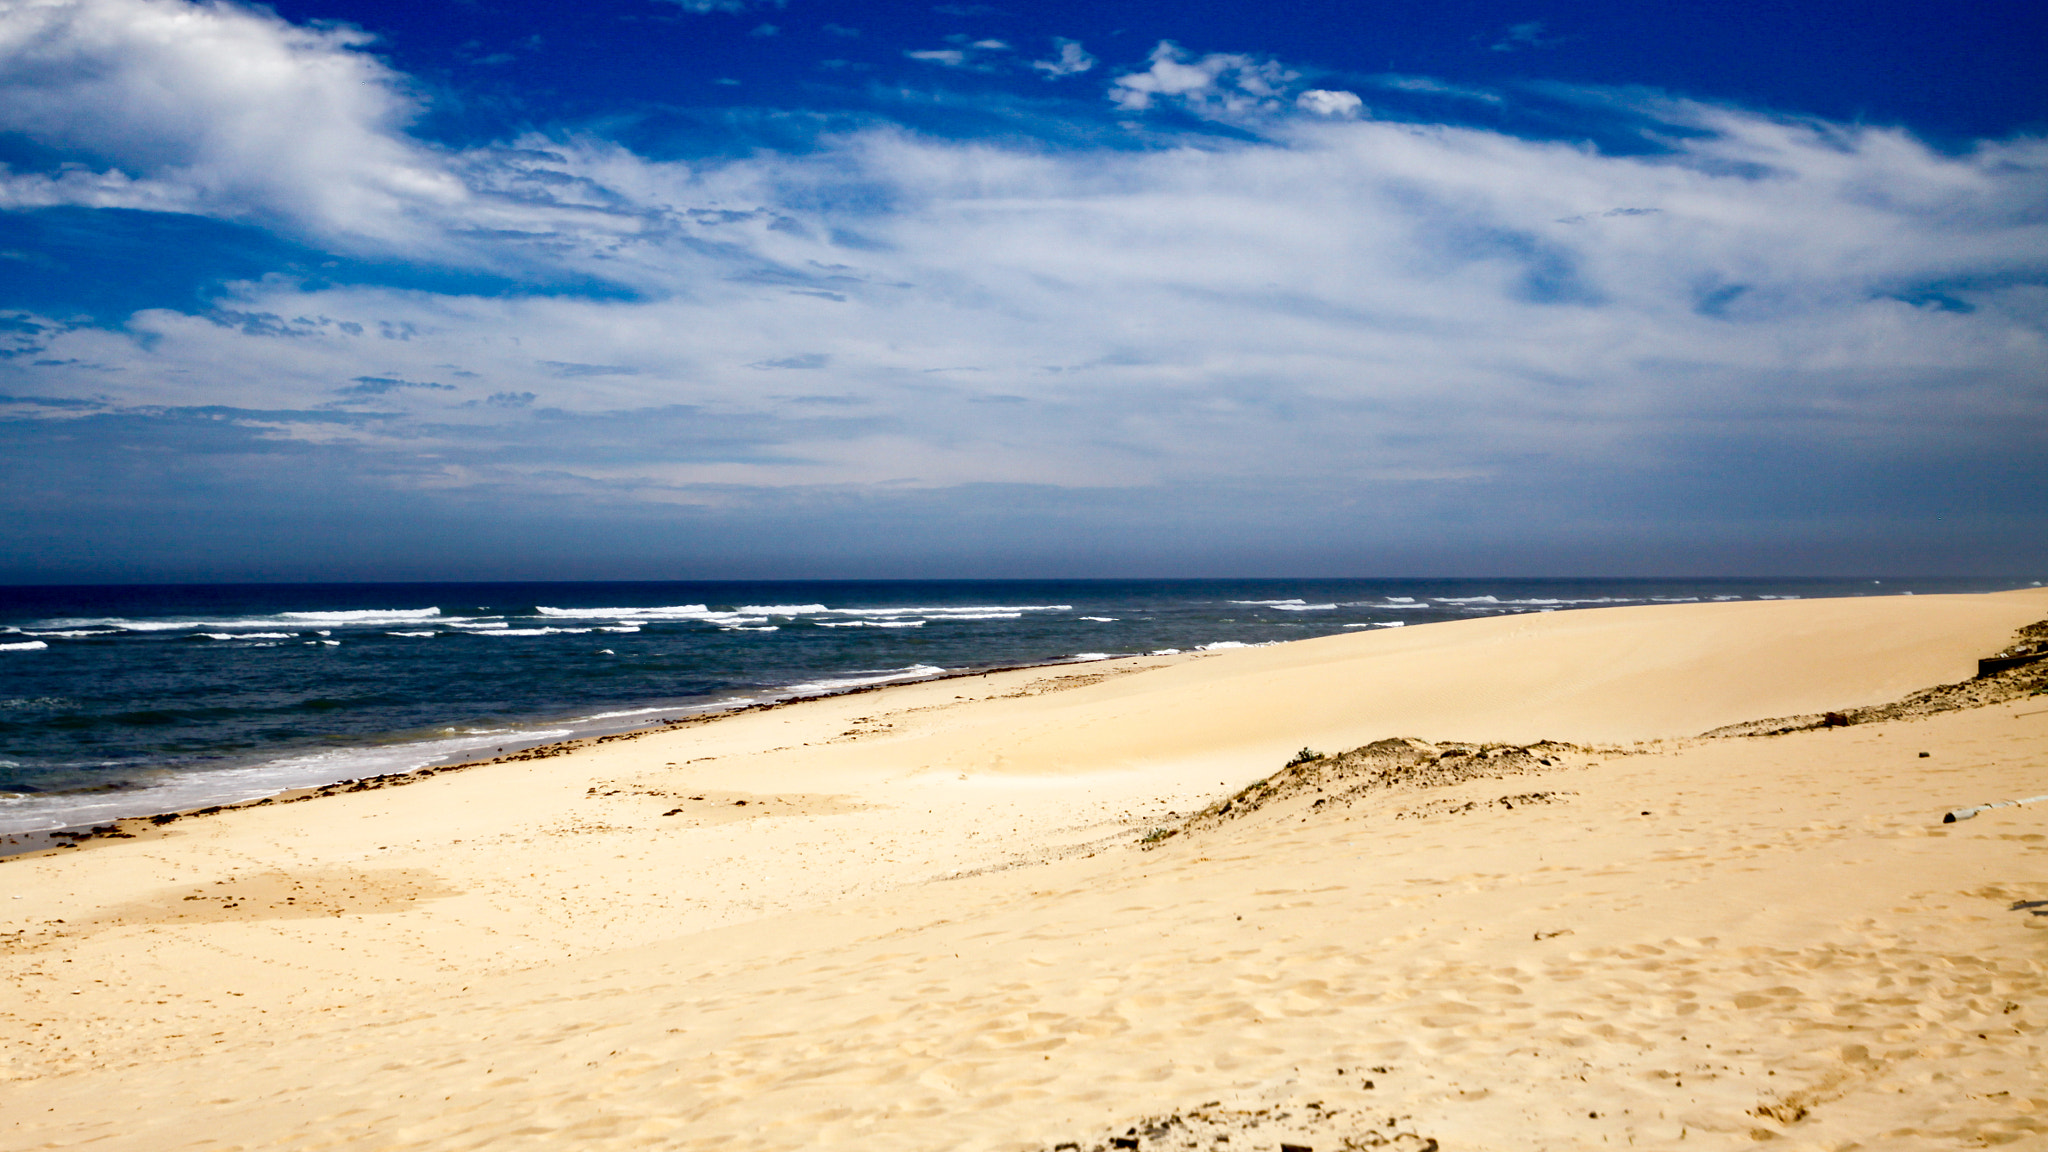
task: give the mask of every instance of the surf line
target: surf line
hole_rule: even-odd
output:
[[[1943,818],[1943,823],[1953,823],[1971,818],[1984,811],[2048,801],[2048,795],[2040,795],[2020,799],[2000,801],[1971,807],[1965,807],[1949,811]]]

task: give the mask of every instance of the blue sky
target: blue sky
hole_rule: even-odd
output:
[[[1022,5],[633,0],[581,4],[0,0],[0,581],[858,576],[1975,573],[2040,578],[2048,563],[2048,14],[2036,3],[1955,6],[1518,4]]]

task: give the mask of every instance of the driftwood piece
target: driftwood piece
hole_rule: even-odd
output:
[[[1999,801],[1976,806],[1954,809],[1944,815],[1942,823],[1953,823],[1971,818],[1984,811],[2048,801],[2048,795],[2039,795],[2020,799]]]

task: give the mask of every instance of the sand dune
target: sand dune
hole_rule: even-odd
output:
[[[0,1148],[969,1148],[1138,1147],[1539,1149],[1747,1145],[1768,1137],[1811,1148],[2047,1144],[2048,804],[1939,823],[1951,807],[2048,791],[2048,695],[1925,718],[1741,740],[1695,737],[1735,721],[1873,704],[1969,674],[2019,626],[2048,617],[2048,592],[1985,596],[1690,605],[1503,617],[1203,655],[991,674],[765,710],[544,760],[492,765],[411,785],[181,821],[154,835],[0,863],[0,967],[7,975]],[[1575,749],[1440,786],[1297,794],[1142,848],[1137,840],[1272,772],[1303,744],[1335,751],[1397,734],[1435,741],[1569,741]]]

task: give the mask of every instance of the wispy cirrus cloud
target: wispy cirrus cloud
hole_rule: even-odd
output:
[[[787,0],[660,0],[696,14],[724,13],[729,14],[740,14],[764,8],[784,8]]]

